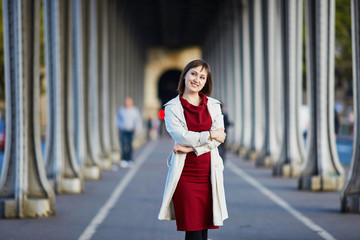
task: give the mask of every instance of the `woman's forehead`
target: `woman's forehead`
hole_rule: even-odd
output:
[[[207,70],[204,66],[200,65],[199,66],[189,69],[198,73],[207,74]]]

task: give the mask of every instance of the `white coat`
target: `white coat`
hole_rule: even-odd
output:
[[[228,219],[228,214],[226,205],[223,181],[223,173],[224,165],[217,148],[220,144],[220,142],[213,140],[208,140],[209,136],[209,131],[199,132],[188,131],[187,126],[179,96],[176,97],[165,104],[165,121],[166,129],[174,140],[176,144],[193,147],[197,156],[211,151],[211,182],[213,206],[213,226],[219,226],[223,225],[223,220]],[[176,188],[182,172],[187,154],[176,154],[172,151],[167,160],[169,168],[166,181],[161,208],[158,217],[159,220],[175,220],[174,206],[173,205],[172,198]],[[224,127],[223,118],[219,101],[209,97],[207,105],[212,121],[211,130],[215,130]]]

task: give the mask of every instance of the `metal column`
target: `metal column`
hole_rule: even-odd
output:
[[[281,9],[283,50],[283,73],[282,77],[284,110],[283,117],[283,135],[280,156],[273,169],[273,176],[295,177],[299,176],[304,159],[304,152],[303,141],[301,137],[298,123],[299,115],[298,117],[300,99],[302,60],[301,48],[302,44],[302,2],[293,0],[283,0]]]
[[[243,73],[242,71],[243,97],[243,130],[241,144],[241,148],[239,152],[241,156],[245,156],[250,149],[252,140],[251,131],[253,123],[251,115],[252,115],[252,104],[251,81],[250,64],[249,66],[250,60],[250,44],[249,13],[249,0],[243,0],[242,5],[242,38],[242,65]]]
[[[275,49],[275,44],[279,38],[275,33],[276,23],[275,25],[276,7],[276,0],[262,0],[262,14],[263,46],[263,50],[264,94],[265,98],[264,105],[264,120],[265,122],[263,147],[259,157],[256,161],[256,166],[270,166],[274,165],[277,155],[279,151],[276,136],[276,129],[275,114],[278,114],[275,110],[275,72],[276,68]]]
[[[40,68],[39,64],[40,42],[40,1],[36,0],[3,0],[4,18],[5,62],[6,106],[6,131],[7,137],[3,168],[0,177],[0,217],[17,218],[48,216],[55,213],[55,196],[47,179],[41,153],[40,138],[39,109],[40,102],[39,97],[39,88]]]
[[[352,34],[353,68],[353,77],[354,111],[355,119],[354,128],[352,162],[351,160],[350,174],[349,178],[342,192],[341,197],[341,212],[353,212],[360,213],[360,3],[356,0],[352,0],[351,10],[352,14]]]
[[[233,0],[233,14],[234,18],[233,25],[233,41],[234,45],[233,52],[234,50],[233,58],[234,66],[233,64],[234,70],[234,86],[232,91],[234,92],[234,113],[233,126],[232,130],[234,133],[234,143],[232,147],[233,150],[237,150],[241,143],[241,137],[243,129],[242,130],[243,116],[243,104],[242,98],[243,94],[242,83],[241,72],[242,74],[241,51],[241,37],[240,33],[241,19],[241,10],[239,1]]]
[[[335,145],[334,126],[334,48],[334,34],[335,4],[335,0],[307,0],[306,5],[307,50],[307,74],[309,91],[310,114],[311,118],[308,141],[309,149],[304,170],[299,180],[299,189],[316,191],[339,190],[343,187],[344,181],[344,171],[339,161]]]
[[[66,127],[72,122],[68,117],[69,110],[65,102],[66,85],[72,84],[67,78],[66,64],[68,59],[68,41],[66,31],[72,31],[69,28],[68,15],[70,11],[69,6],[69,1],[55,1],[45,0],[44,5],[45,35],[46,39],[45,43],[46,49],[45,53],[46,57],[46,71],[48,87],[48,125],[47,129],[45,159],[47,175],[51,182],[56,193],[78,193],[82,192],[83,186],[79,166],[76,160],[72,139],[73,137]]]

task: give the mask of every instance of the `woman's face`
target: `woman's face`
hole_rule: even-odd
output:
[[[197,93],[201,91],[204,86],[206,82],[207,76],[207,71],[204,67],[200,65],[200,66],[193,68],[192,68],[186,73],[185,78],[185,89],[184,93]]]

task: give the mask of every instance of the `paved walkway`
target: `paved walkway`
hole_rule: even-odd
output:
[[[161,201],[167,169],[166,160],[172,145],[171,139],[165,138],[147,144],[135,151],[136,167],[131,169],[121,169],[117,171],[103,171],[101,181],[85,181],[85,193],[77,195],[58,195],[56,199],[56,216],[36,219],[0,219],[0,240],[25,240],[29,239],[40,240],[77,240],[94,239],[105,240],[110,239],[143,240],[180,240],[184,238],[184,233],[176,231],[175,221],[158,221],[157,216]],[[271,169],[255,168],[253,163],[241,159],[229,153],[224,174],[228,208],[230,217],[225,221],[225,225],[219,229],[209,231],[209,239],[216,240],[233,240],[244,239],[251,240],[272,239],[276,240],[285,239],[347,239],[360,240],[360,214],[340,214],[340,192],[317,193],[297,191],[297,179],[272,178]]]

